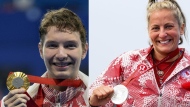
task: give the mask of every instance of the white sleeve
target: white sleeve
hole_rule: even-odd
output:
[[[1,106],[0,107],[5,107],[4,104],[4,102],[5,96],[4,96],[1,101]]]

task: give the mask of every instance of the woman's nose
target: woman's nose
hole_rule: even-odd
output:
[[[163,29],[160,29],[159,36],[160,37],[166,37],[167,36],[167,32]]]

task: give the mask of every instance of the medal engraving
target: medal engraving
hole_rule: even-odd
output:
[[[111,101],[115,104],[121,104],[127,99],[128,95],[128,89],[123,85],[118,85],[114,87],[114,93],[111,99]]]
[[[13,79],[12,84],[14,87],[18,89],[19,88],[23,86],[24,82],[22,78],[19,77],[15,77],[17,78]]]
[[[29,80],[26,74],[25,74],[21,72],[15,72],[11,74],[10,74],[7,79],[6,85],[7,85],[8,90],[12,90],[21,88],[21,87],[26,89],[27,90],[29,88],[30,84]]]

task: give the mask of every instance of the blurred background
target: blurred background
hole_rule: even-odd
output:
[[[2,97],[8,93],[8,90],[6,86],[6,80],[9,72],[12,71],[21,71],[27,74],[33,75],[40,76],[46,71],[44,63],[40,56],[38,49],[39,35],[38,30],[40,23],[41,19],[46,12],[51,9],[58,9],[62,7],[68,8],[69,9],[76,13],[81,19],[87,31],[87,41],[88,39],[88,0],[0,0],[0,99],[2,99]],[[84,73],[88,75],[88,55],[89,57],[88,53],[87,56],[82,62],[80,70],[84,72]]]

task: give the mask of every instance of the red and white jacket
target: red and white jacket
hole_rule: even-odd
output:
[[[143,49],[131,51],[124,53],[111,62],[109,66],[96,80],[89,88],[89,95],[91,95],[94,89],[98,87],[103,84],[106,85],[113,87],[119,84],[120,84],[132,75],[134,71],[140,68],[140,69],[145,71],[144,73],[138,72],[133,81],[128,84],[127,86],[129,93],[129,95],[126,101],[120,105],[116,106],[123,107],[190,107],[190,92],[186,89],[182,88],[182,84],[190,81],[190,54],[185,51],[185,49],[180,49],[180,52],[184,51],[184,54],[182,58],[177,64],[173,71],[164,82],[160,88],[158,87],[153,69],[147,70],[153,66],[153,62],[152,57],[150,53],[151,52],[151,48],[145,48],[147,49]],[[103,107],[113,107],[114,105],[110,100],[107,104],[102,106]]]

